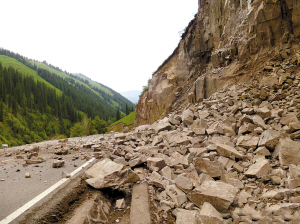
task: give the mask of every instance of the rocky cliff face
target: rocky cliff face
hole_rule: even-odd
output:
[[[149,88],[141,97],[137,106],[136,125],[152,123],[169,113],[188,103],[200,102],[222,88],[240,82],[246,82],[255,79],[261,79],[268,66],[273,71],[272,76],[276,76],[278,71],[274,66],[283,60],[296,55],[299,48],[300,24],[300,0],[199,0],[199,8],[197,14],[187,27],[179,44],[172,54],[158,69],[153,75]]]

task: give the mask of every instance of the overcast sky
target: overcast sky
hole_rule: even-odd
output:
[[[119,92],[142,89],[157,68],[175,49],[180,39],[178,32],[185,28],[198,10],[198,0],[87,0],[83,1],[69,0],[6,0],[1,2],[1,11],[0,16],[1,24],[0,47],[13,51],[27,57],[41,61],[46,60],[47,62],[71,73],[81,73]]]

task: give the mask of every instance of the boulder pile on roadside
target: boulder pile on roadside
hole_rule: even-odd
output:
[[[200,103],[192,105],[172,113],[163,119],[151,125],[145,125],[137,127],[134,132],[115,134],[111,136],[104,135],[95,146],[91,146],[98,158],[104,158],[100,163],[112,164],[100,168],[104,169],[117,168],[109,172],[96,181],[101,182],[100,187],[113,186],[129,182],[125,180],[135,167],[143,166],[147,177],[143,180],[131,177],[131,182],[145,181],[153,187],[150,193],[151,202],[153,207],[152,212],[156,218],[155,222],[162,223],[172,217],[179,223],[205,223],[249,223],[253,222],[262,223],[283,223],[289,221],[300,222],[300,123],[299,119],[300,99],[300,74],[293,74],[285,73],[281,67],[275,77],[271,74],[260,81],[255,81],[250,84],[233,85],[228,88],[214,94],[209,98]],[[126,177],[122,180],[124,171]],[[107,185],[108,179],[112,181]],[[93,178],[86,181],[92,182]]]

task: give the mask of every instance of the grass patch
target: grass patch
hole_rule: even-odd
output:
[[[22,63],[13,58],[4,55],[0,55],[0,62],[1,62],[3,67],[12,67],[18,71],[19,72],[25,74],[23,75],[28,75],[33,77],[35,81],[39,81],[46,84],[46,86],[50,87],[55,89],[57,94],[60,95],[62,94],[62,91],[58,89],[51,84],[46,81],[38,75],[36,71],[28,67]]]
[[[110,125],[111,126],[117,125],[118,124],[122,122],[124,125],[125,126],[127,126],[132,125],[135,119],[135,112],[136,111],[130,113],[130,114],[123,118]]]

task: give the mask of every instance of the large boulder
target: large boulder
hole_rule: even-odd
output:
[[[232,185],[221,182],[211,181],[206,181],[198,187],[195,188],[188,196],[188,197],[193,203],[199,207],[203,205],[205,203],[203,202],[208,202],[212,205],[220,212],[226,212],[230,206],[233,202],[236,195],[238,191],[238,189]]]
[[[267,175],[270,173],[272,169],[268,160],[263,158],[261,158],[257,160],[255,164],[251,165],[247,171],[245,173],[246,176],[251,177],[257,177],[257,178],[266,176]]]
[[[198,119],[196,120],[195,120],[191,126],[192,131],[196,134],[199,135],[204,135],[206,131],[207,127],[206,121],[203,119]]]
[[[200,217],[200,214],[198,210],[194,211],[188,210],[180,209],[177,211],[176,220],[176,224],[199,224],[203,223]]]
[[[274,149],[278,142],[280,137],[280,132],[275,130],[269,129],[262,133],[259,141],[258,144],[259,148],[260,146],[264,146],[268,148],[269,149]]]
[[[212,177],[219,177],[226,172],[223,164],[221,162],[217,161],[210,161],[209,159],[205,158],[195,158],[193,162],[194,162],[194,165],[198,173],[203,173],[207,174]]]
[[[188,109],[184,111],[182,115],[182,122],[186,125],[191,125],[193,123],[193,119],[194,115],[193,111],[192,111],[189,109]]]
[[[224,144],[217,143],[216,146],[217,146],[217,150],[219,154],[219,155],[230,158],[232,156],[236,157],[234,158],[238,158],[240,159],[244,157],[241,153],[237,151],[234,147]]]
[[[202,207],[200,212],[200,216],[202,220],[203,223],[208,223],[220,224],[224,223],[222,215],[209,203],[205,201]]]
[[[137,174],[133,172],[130,168],[125,168],[124,165],[119,164],[114,162],[107,158],[106,158],[101,161],[97,163],[85,172],[88,178],[86,181],[89,185],[97,189],[99,189],[116,186],[120,186],[126,183],[135,182],[139,181],[140,180]]]
[[[279,161],[281,165],[289,166],[290,164],[299,165],[300,163],[300,142],[295,141],[288,139],[280,139],[279,143],[277,144],[272,156],[275,157],[279,156]]]

